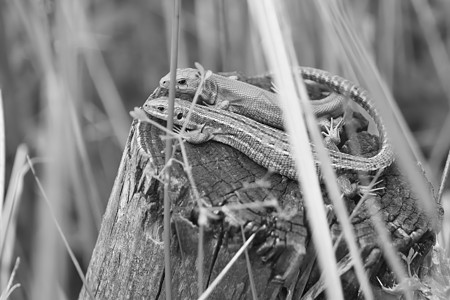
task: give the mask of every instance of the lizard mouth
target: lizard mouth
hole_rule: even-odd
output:
[[[173,132],[178,133],[180,133],[182,128],[182,127],[183,126],[179,125],[174,124],[173,127]],[[184,132],[189,132],[193,130],[193,129],[186,127],[184,130]]]
[[[174,124],[173,127],[173,132],[178,133],[180,133],[182,127],[183,126]]]
[[[173,128],[172,131],[178,134],[181,133],[182,125],[173,124]],[[193,128],[185,127],[184,132],[190,132],[196,130],[196,128]]]

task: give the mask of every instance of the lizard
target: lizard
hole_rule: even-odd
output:
[[[279,129],[283,129],[283,123],[282,112],[278,104],[277,98],[277,94],[238,80],[212,73],[205,81],[200,97],[206,105],[212,105],[218,108],[228,110],[246,116],[262,123]],[[335,117],[343,115],[344,111],[344,105],[347,101],[345,97],[339,94],[333,93],[322,99],[311,101],[314,114],[319,120],[319,124],[328,129],[334,130],[323,117],[328,116]],[[193,96],[198,88],[200,83],[200,74],[199,70],[191,68],[177,69],[176,80],[177,78],[176,87],[177,92]],[[160,79],[160,87],[168,89],[170,82],[170,73]]]
[[[213,107],[193,105],[189,119],[188,114],[191,108],[191,103],[185,100],[175,99],[173,123],[178,126],[185,126],[189,131],[182,136],[189,143],[198,144],[213,140],[226,144],[242,152],[259,165],[296,181],[297,176],[293,158],[291,154],[287,133],[283,131],[261,123],[247,117]],[[382,131],[382,142],[380,151],[374,156],[368,158],[356,156],[329,149],[332,166],[336,169],[362,171],[375,171],[389,166],[394,161],[394,154]],[[167,97],[163,97],[146,101],[143,106],[143,110],[151,116],[161,120],[168,121],[168,104]],[[315,163],[319,165],[319,161],[315,156]]]
[[[326,71],[309,67],[298,67],[294,68],[303,78],[324,85],[334,92],[324,99],[311,101],[314,114],[318,117],[328,115],[332,117],[343,115],[342,120],[335,125],[326,119],[319,119],[319,126],[326,128],[324,134],[327,147],[337,149],[336,145],[340,143],[340,131],[349,114],[344,108],[348,97],[368,113],[375,123],[378,132],[383,145],[388,143],[386,131],[382,120],[366,90],[350,81]],[[212,73],[206,80],[200,95],[203,101],[218,108],[230,110],[271,126],[281,129],[283,128],[282,113],[276,102],[278,98],[276,94],[244,82]],[[200,83],[200,71],[192,68],[177,69],[176,91],[187,94],[194,95]],[[160,80],[160,87],[167,88],[170,83],[169,73]],[[261,76],[269,76],[269,73]]]

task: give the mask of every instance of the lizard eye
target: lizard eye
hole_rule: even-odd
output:
[[[183,85],[187,84],[186,83],[186,79],[180,79],[179,81],[178,79],[178,84]]]
[[[178,120],[181,120],[183,117],[183,113],[179,112],[181,113],[178,113],[176,117],[177,117]]]
[[[164,112],[164,107],[162,106],[158,106],[157,108],[160,112]]]

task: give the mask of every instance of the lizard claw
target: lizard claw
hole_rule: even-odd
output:
[[[330,141],[336,145],[340,143],[341,142],[340,133],[344,123],[344,118],[341,118],[338,123],[335,126],[334,123],[335,119],[331,118],[329,124],[327,121],[327,124],[323,124],[325,131],[322,131],[323,136],[324,134],[325,139]]]
[[[370,196],[375,196],[377,191],[380,191],[385,189],[385,187],[381,187],[375,188],[375,186],[383,182],[383,180],[378,180],[380,181],[375,182],[371,188],[367,185],[361,185],[359,184],[357,185],[358,195],[362,197],[366,194]]]
[[[358,182],[352,184],[346,175],[341,175],[337,177],[338,181],[338,184],[341,190],[343,196],[350,197],[352,197],[356,195],[356,194],[362,197],[367,194],[367,195],[372,196],[376,196],[378,191],[384,190],[385,188],[386,187],[381,187],[375,188],[376,185],[380,184],[383,180],[377,181],[370,189],[370,185],[362,185]]]
[[[279,89],[272,80],[271,83],[271,91],[274,93],[279,94]]]

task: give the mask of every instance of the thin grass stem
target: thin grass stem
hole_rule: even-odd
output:
[[[250,259],[247,248],[244,252],[245,254],[246,264],[249,277],[251,291],[253,300],[258,300],[258,296],[255,283],[254,280]],[[243,226],[241,224],[241,232],[242,238],[245,244],[246,239],[245,237],[244,230]]]
[[[5,138],[5,126],[4,117],[2,92],[0,88],[0,216],[2,215],[4,199],[5,179],[5,143],[6,145]]]
[[[330,235],[322,197],[317,176],[310,176],[317,173],[303,115],[303,107],[308,104],[300,104],[297,99],[308,101],[303,95],[307,94],[305,87],[301,84],[296,86],[290,67],[297,64],[292,59],[292,51],[285,45],[286,35],[282,35],[280,19],[287,16],[282,9],[281,5],[276,6],[272,1],[258,1],[248,0],[249,6],[263,42],[263,47],[269,67],[274,71],[275,84],[280,87],[280,94],[281,104],[286,121],[285,126],[289,134],[292,154],[296,162],[296,168],[301,188],[304,194],[305,206],[309,214],[315,217],[309,219],[312,236],[315,245],[321,245],[317,248],[319,261],[323,270],[328,269],[324,274],[327,285],[327,294],[330,299],[343,299],[342,289],[336,266],[336,261],[332,247],[331,239],[322,237]],[[300,96],[298,90],[303,91]],[[288,102],[288,98],[294,101]]]
[[[0,296],[0,300],[5,300],[9,298],[12,293],[16,288],[20,287],[20,284],[18,284],[12,285],[16,272],[18,269],[20,263],[20,259],[21,258],[17,257],[14,267],[9,278],[7,286],[3,291]]]
[[[56,217],[56,215],[52,205],[35,171],[34,167],[34,163],[32,159],[27,155],[27,161],[34,178],[39,189],[44,199],[47,206],[52,219],[63,243],[67,251],[78,274],[83,283],[85,288],[91,299],[95,299],[92,292],[90,287],[87,282],[82,269],[70,246],[60,225]]]
[[[227,274],[230,269],[240,256],[248,247],[253,240],[255,238],[256,234],[252,234],[249,238],[243,245],[236,253],[230,261],[223,269],[213,282],[210,285],[201,295],[198,299],[199,300],[203,300],[207,299],[226,274]]]
[[[173,130],[173,115],[175,96],[176,75],[178,54],[179,26],[180,2],[179,0],[173,0],[172,22],[170,64],[170,77],[171,83],[169,89],[169,99],[167,127],[168,132]],[[172,292],[171,279],[172,275],[171,268],[171,257],[170,253],[171,247],[171,232],[170,228],[171,212],[171,202],[169,194],[170,172],[170,168],[167,168],[165,173],[164,188],[164,243],[165,279],[165,284],[166,300],[172,300]],[[172,140],[167,138],[165,146],[165,163],[168,164],[172,155]]]
[[[447,157],[447,158],[442,176],[438,193],[437,198],[437,203],[440,204],[441,204],[443,194],[448,178],[448,177],[450,170],[450,150]]]
[[[28,154],[28,148],[23,144],[17,148],[16,154],[8,188],[5,199],[4,212],[3,210],[1,215],[0,236],[0,256],[1,266],[4,267],[6,263],[4,263],[7,258],[4,256],[7,238],[9,233],[14,230],[14,226],[10,225],[15,221],[15,208],[17,207],[17,203],[23,190],[23,178],[28,169],[26,165],[26,157]],[[14,243],[9,243],[7,247],[14,247]]]

